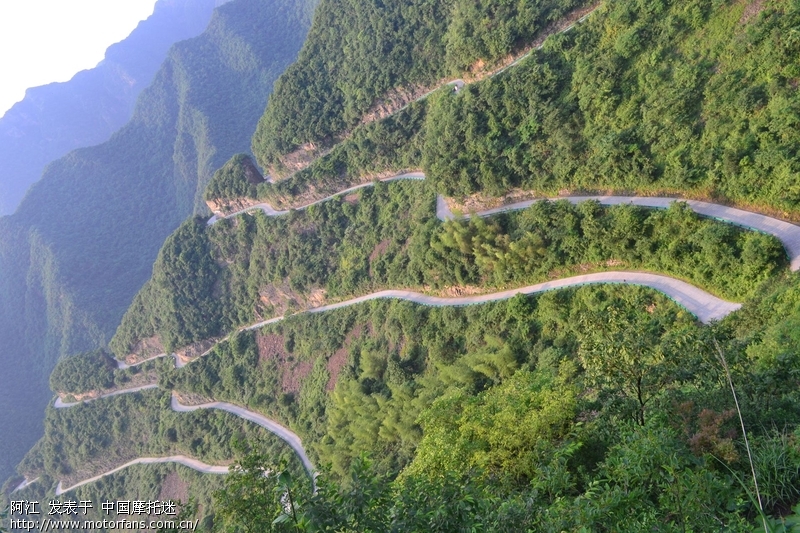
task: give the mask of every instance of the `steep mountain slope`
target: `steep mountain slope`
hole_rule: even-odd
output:
[[[2,366],[14,369],[0,376],[4,405],[12,399],[19,408],[4,410],[0,416],[2,427],[16,427],[37,419],[48,396],[46,378],[58,356],[102,345],[110,336],[134,294],[147,279],[159,247],[178,224],[197,209],[206,209],[199,197],[212,172],[237,151],[246,149],[273,83],[299,50],[310,22],[313,4],[288,1],[236,0],[217,8],[207,30],[201,36],[175,45],[150,87],[141,93],[132,120],[104,144],[75,151],[51,164],[14,215],[0,220],[3,297],[0,302]],[[1,445],[14,447],[14,453],[4,451],[1,472],[6,475],[37,436],[23,431]]]
[[[546,42],[541,52],[490,80],[440,92],[399,120],[375,121],[346,141],[347,153],[318,160],[317,177],[374,164],[423,164],[430,179],[382,183],[272,218],[258,211],[209,223],[202,216],[187,220],[165,241],[152,272],[109,344],[118,356],[142,360],[144,340],[180,357],[152,360],[161,389],[232,403],[280,421],[300,435],[316,464],[331,464],[330,480],[314,497],[298,489],[287,505],[287,477],[262,475],[279,467],[264,453],[228,475],[216,517],[231,529],[395,531],[751,531],[761,509],[775,517],[800,511],[800,278],[786,268],[784,249],[772,237],[698,215],[681,203],[662,210],[587,202],[535,202],[524,210],[445,221],[436,216],[437,193],[528,194],[552,187],[640,186],[649,192],[705,193],[679,168],[688,161],[713,161],[733,143],[750,138],[748,159],[733,156],[724,181],[735,201],[757,200],[788,218],[799,214],[789,195],[766,194],[793,182],[794,114],[779,120],[770,105],[791,111],[797,99],[794,75],[798,4],[794,1],[618,0],[600,6],[588,23]],[[365,4],[353,13],[349,4],[326,0],[302,58],[283,78],[298,85],[273,95],[264,117],[278,109],[299,129],[271,130],[289,143],[260,152],[260,163],[283,165],[305,127],[318,141],[331,143],[347,131],[341,88],[353,83],[398,49],[390,46],[359,64],[327,69],[366,43],[381,43],[380,31],[394,32],[402,44],[419,27],[411,16],[406,27],[396,8]],[[736,301],[723,320],[701,322],[664,296],[634,284],[625,271],[602,279],[608,283],[477,305],[474,295],[610,268],[668,273]],[[488,27],[485,44],[514,43],[515,14],[490,1],[441,4],[442,14],[468,37]],[[475,305],[434,308],[403,301],[352,301],[344,308],[322,304],[386,288],[417,290]],[[264,186],[246,157],[236,156],[213,179],[216,196],[250,194]],[[304,115],[304,94],[331,115]],[[760,477],[759,502],[749,494],[751,469]],[[42,458],[45,472],[55,466],[54,446]],[[255,135],[254,152],[271,134],[263,128]],[[708,87],[728,80],[735,85],[716,94]],[[699,133],[715,117],[712,140]],[[54,435],[69,425],[52,418]],[[753,175],[750,162],[770,163]],[[440,43],[457,44],[449,30]],[[314,189],[314,171],[302,184]],[[733,131],[724,117],[738,117]]]
[[[798,220],[798,126],[800,103],[797,88],[800,71],[796,34],[800,12],[792,2],[734,4],[698,3],[681,10],[659,2],[644,10],[622,5],[602,6],[583,22],[584,31],[555,34],[534,55],[490,78],[468,83],[455,94],[444,89],[386,119],[355,127],[345,140],[288,179],[259,185],[255,196],[283,209],[320,198],[341,189],[402,170],[421,169],[435,182],[438,192],[463,198],[478,193],[464,204],[478,209],[513,191],[515,195],[545,196],[592,191],[685,196],[731,203]],[[253,150],[264,150],[256,134]],[[269,123],[269,107],[260,124]],[[272,103],[281,108],[277,92]]]
[[[330,145],[360,123],[382,115],[382,108],[393,108],[425,92],[425,88],[444,76],[479,75],[513,53],[526,48],[537,34],[575,8],[590,3],[582,0],[554,1],[548,0],[515,4],[494,0],[477,3],[467,0],[415,0],[408,4],[381,4],[366,0],[339,0],[322,3],[299,59],[276,84],[275,95],[261,120],[253,140],[253,151],[262,166],[279,175],[302,168],[309,158]]]
[[[126,39],[109,47],[103,61],[94,68],[77,73],[70,81],[28,89],[25,98],[6,112],[0,121],[0,216],[14,211],[31,184],[38,180],[47,164],[76,148],[101,143],[130,119],[138,94],[149,85],[172,44],[199,35],[208,24],[215,4],[224,3],[217,0],[158,0],[152,15],[140,23]]]

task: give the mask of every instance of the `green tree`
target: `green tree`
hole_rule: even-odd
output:
[[[646,410],[651,401],[666,389],[679,383],[685,373],[687,353],[697,349],[687,332],[670,332],[668,327],[659,318],[640,311],[623,309],[615,304],[601,311],[587,314],[581,322],[582,335],[578,354],[589,384],[611,393],[605,399],[612,402],[614,394],[621,394],[628,404],[632,404],[633,417],[638,424],[643,426],[646,421]]]

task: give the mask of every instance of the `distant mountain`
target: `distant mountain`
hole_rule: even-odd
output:
[[[73,149],[101,143],[130,119],[138,95],[142,89],[149,85],[172,44],[199,35],[208,24],[215,4],[225,3],[218,0],[158,0],[152,15],[140,23],[126,39],[109,47],[103,61],[94,68],[77,73],[70,81],[28,89],[25,98],[7,111],[0,121],[0,215],[9,214],[15,210],[30,185],[39,179],[46,165]]]
[[[234,0],[216,9],[207,29],[199,36],[173,46],[150,87],[142,91],[130,122],[101,145],[76,150],[48,165],[41,180],[32,187],[15,214],[0,219],[0,369],[0,427],[10,429],[11,438],[0,439],[0,477],[5,477],[41,434],[41,412],[51,395],[46,378],[59,356],[102,346],[110,337],[136,292],[149,277],[158,251],[166,237],[194,212],[208,212],[201,195],[213,172],[235,153],[246,151],[275,80],[295,58],[305,38],[313,10],[313,2],[286,0]]]

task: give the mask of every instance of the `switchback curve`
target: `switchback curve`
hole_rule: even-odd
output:
[[[424,305],[439,307],[446,306],[465,306],[509,299],[519,294],[527,295],[570,287],[594,284],[621,284],[645,286],[663,293],[693,314],[704,324],[721,319],[741,307],[740,303],[728,302],[686,282],[666,276],[643,272],[609,271],[570,277],[489,294],[451,298],[438,297],[407,290],[385,290],[340,302],[306,310],[305,313],[320,313],[372,300],[385,298],[400,299]],[[285,317],[277,317],[242,328],[249,330],[282,320]]]
[[[260,414],[247,410],[242,407],[229,403],[216,401],[192,406],[185,405],[180,403],[176,395],[173,392],[171,403],[172,409],[177,412],[191,412],[200,409],[216,409],[225,411],[252,422],[258,425],[277,436],[289,445],[300,459],[309,475],[313,475],[314,469],[313,465],[307,455],[301,441],[300,437],[287,428],[276,422]]]
[[[222,410],[256,424],[278,437],[289,445],[300,460],[309,475],[314,479],[314,468],[303,447],[300,437],[287,428],[264,416],[235,405],[223,402],[212,402],[192,406],[181,404],[173,391],[171,402],[171,408],[176,412],[186,413],[202,409],[215,409]],[[227,474],[230,467],[209,465],[201,461],[182,455],[175,455],[161,458],[146,457],[133,460],[113,469],[65,488],[59,483],[56,489],[56,495],[60,495],[79,487],[120,471],[126,468],[137,464],[178,463],[203,473],[214,474]],[[116,391],[116,394],[134,393],[143,388]],[[70,407],[80,402],[68,404],[62,404],[59,408]],[[102,397],[113,396],[109,394]],[[21,485],[18,490],[26,485]]]
[[[591,200],[596,201],[603,205],[620,205],[625,204],[651,208],[668,208],[673,202],[684,202],[695,212],[703,216],[775,236],[779,239],[785,248],[789,258],[791,271],[800,270],[800,228],[796,225],[768,216],[727,206],[702,201],[665,197],[609,196],[567,196],[551,198],[527,200],[470,214],[464,214],[463,219],[472,216],[487,217],[496,214],[528,208],[536,202],[546,200],[552,201],[565,200],[575,204]],[[437,196],[437,217],[442,221],[456,218],[442,196]]]
[[[106,476],[111,475],[131,466],[141,464],[178,463],[193,469],[199,472],[209,474],[226,474],[230,471],[228,466],[220,466],[210,465],[198,460],[182,455],[176,455],[160,458],[151,457],[137,458],[109,471],[79,482],[67,488],[63,488],[60,481],[56,488],[55,495],[58,496],[82,486],[99,480]]]
[[[158,384],[148,384],[144,385],[125,389],[116,390],[96,397],[74,402],[65,402],[59,397],[56,398],[53,406],[57,409],[69,408],[83,403],[88,403],[95,400],[125,394],[138,392],[140,391],[158,388]]]
[[[226,215],[216,214],[209,219],[207,223],[210,225],[221,219],[233,217],[243,213],[255,210],[261,210],[268,216],[281,216],[290,213],[292,209],[284,210],[276,210],[267,202],[257,204],[247,207]],[[373,186],[375,182],[371,181],[347,188],[330,195],[323,198],[301,206],[293,210],[303,210],[315,205],[322,203],[339,196],[364,188]],[[411,172],[395,175],[387,178],[376,180],[380,182],[390,182],[400,180],[425,180],[425,175],[421,172]]]

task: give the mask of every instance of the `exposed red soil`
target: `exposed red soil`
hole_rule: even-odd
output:
[[[160,501],[171,500],[175,502],[179,501],[184,503],[188,502],[188,484],[182,480],[177,472],[170,472],[164,479],[162,483],[160,492],[157,499]]]
[[[256,336],[260,365],[272,359],[285,359],[286,355],[284,349],[284,339],[283,335],[271,334],[264,335],[259,333]]]
[[[195,343],[175,351],[175,353],[183,363],[187,363],[196,358],[203,355],[218,343],[220,339],[218,338],[212,338],[201,341]]]
[[[363,329],[361,325],[357,325],[347,335],[342,345],[329,359],[327,363],[327,367],[330,377],[325,389],[329,392],[334,389],[338,379],[339,374],[346,363],[347,363],[349,348],[353,340],[361,336]]]
[[[369,259],[370,263],[377,259],[386,252],[389,246],[391,241],[388,239],[386,239],[377,244],[371,253],[370,252]]]
[[[155,355],[161,354],[165,351],[162,343],[160,337],[156,335],[152,337],[142,339],[135,344],[130,354],[129,354],[124,358],[124,362],[130,365],[149,358]]]
[[[284,349],[284,338],[282,335],[272,334],[263,335],[259,333],[256,336],[259,358],[259,364],[265,364],[269,361],[275,361],[277,365],[281,384],[281,390],[284,392],[299,392],[301,386],[302,380],[310,374],[314,364],[310,361],[299,362],[294,360]]]
[[[765,6],[765,0],[751,0],[745,8],[743,12],[742,16],[739,22],[743,24],[748,22],[759,14],[764,10]]]

